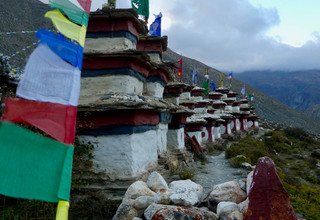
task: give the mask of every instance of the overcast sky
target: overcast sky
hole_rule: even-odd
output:
[[[151,23],[155,14],[162,12],[163,16],[163,35],[168,35],[169,47],[175,51],[191,58],[197,59],[213,67],[223,71],[235,71],[272,69],[277,70],[299,70],[320,68],[320,15],[319,11],[320,5],[320,0],[195,0],[150,0],[150,15],[149,24]],[[117,0],[117,8],[130,8],[130,0]],[[93,0],[92,11],[99,7],[107,0]]]

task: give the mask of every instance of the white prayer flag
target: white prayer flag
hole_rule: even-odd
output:
[[[77,106],[80,92],[80,77],[81,71],[77,68],[66,62],[57,55],[47,46],[41,43],[30,56],[25,69],[24,74],[18,85],[16,96],[31,100],[56,103],[67,105]]]

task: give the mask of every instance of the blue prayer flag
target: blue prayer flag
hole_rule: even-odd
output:
[[[233,72],[229,73],[228,77],[230,80],[233,76],[233,73],[231,73]]]
[[[246,93],[246,91],[245,86],[244,84],[241,90],[241,93],[244,97]]]
[[[192,72],[192,82],[195,86],[197,83],[197,77],[198,73],[196,69],[194,68]]]
[[[213,80],[211,80],[211,86],[213,92],[214,90],[215,92],[216,88],[215,84]]]
[[[40,41],[40,43],[46,44],[52,51],[62,59],[77,68],[80,69],[82,68],[83,58],[83,47],[65,38],[63,35],[52,32],[45,29],[39,29],[36,34],[37,37]]]
[[[155,15],[155,17],[156,17],[154,21],[150,26],[149,34],[152,36],[159,36],[160,38],[161,34],[161,22],[162,14],[160,11],[159,15]]]

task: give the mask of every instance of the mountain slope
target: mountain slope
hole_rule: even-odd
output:
[[[320,81],[320,70],[311,70],[307,71],[298,71],[294,72],[276,71],[254,71],[241,73],[237,77],[242,80],[248,83],[254,87],[271,96],[293,108],[299,110],[303,111],[307,110],[320,103],[320,91],[319,87]]]
[[[320,129],[320,125],[319,121],[313,119],[301,112],[294,110],[290,108],[286,105],[272,98],[246,84],[246,90],[248,94],[253,92],[255,99],[255,105],[257,113],[261,118],[288,126],[298,127],[302,127],[310,132],[319,134]],[[198,68],[202,74],[200,74],[199,79],[198,85],[202,86],[201,85],[204,79],[204,75],[207,67],[211,79],[213,79],[217,86],[221,75],[221,72],[193,59],[183,57],[183,81],[191,83],[191,72],[194,66]],[[166,51],[162,58],[175,62],[179,59],[180,55],[177,54],[170,50]],[[243,84],[241,81],[234,79],[232,81],[232,90],[239,93]],[[225,75],[223,75],[224,82],[228,82]]]
[[[23,67],[25,64],[28,57],[34,48],[33,46],[32,46],[24,51],[22,49],[31,45],[37,41],[34,33],[28,34],[5,34],[2,32],[13,32],[30,31],[34,31],[41,27],[50,27],[50,22],[44,18],[44,13],[50,8],[46,5],[37,0],[12,0],[8,1],[2,0],[0,2],[0,53],[9,56],[13,54],[19,50],[20,54],[10,60],[11,64],[16,67]]]

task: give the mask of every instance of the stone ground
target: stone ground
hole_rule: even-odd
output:
[[[205,196],[209,193],[214,185],[230,181],[235,179],[239,179],[246,178],[249,171],[241,168],[235,168],[231,167],[227,159],[225,159],[225,154],[224,152],[219,155],[215,156],[207,156],[208,161],[207,163],[195,162],[195,171],[196,169],[195,175],[192,180],[197,183],[204,187]]]

